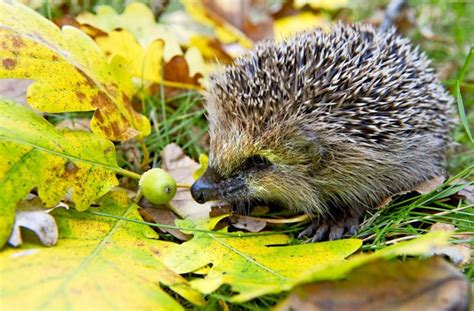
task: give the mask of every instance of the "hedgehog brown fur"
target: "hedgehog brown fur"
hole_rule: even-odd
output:
[[[397,35],[393,29],[385,33],[377,33],[372,26],[339,24],[328,33],[318,30],[302,33],[281,43],[266,42],[258,46],[253,52],[237,60],[235,65],[213,75],[207,101],[207,106],[210,132],[210,159],[207,171],[192,187],[192,194],[197,201],[224,200],[238,207],[263,202],[306,213],[313,218],[313,223],[302,235],[313,235],[313,241],[324,239],[338,239],[346,232],[353,234],[365,211],[380,205],[385,199],[395,194],[409,190],[434,177],[444,174],[445,151],[450,142],[450,130],[454,123],[452,99],[438,80],[425,55],[412,46],[408,40]]]

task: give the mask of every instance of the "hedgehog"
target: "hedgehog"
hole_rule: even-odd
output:
[[[213,74],[206,97],[206,105],[210,136],[209,163],[206,171],[191,187],[191,195],[199,203],[216,200],[229,203],[236,213],[247,213],[256,205],[265,204],[308,215],[312,222],[298,237],[308,236],[312,241],[331,240],[356,234],[361,221],[366,213],[377,208],[394,195],[412,190],[417,186],[435,177],[446,176],[445,163],[450,140],[450,132],[455,122],[453,100],[440,83],[425,54],[411,44],[409,40],[396,34],[395,27],[382,33],[375,30],[372,26],[359,24],[347,25],[341,23],[332,27],[331,31],[311,30],[298,34],[280,43],[264,42],[226,68]]]

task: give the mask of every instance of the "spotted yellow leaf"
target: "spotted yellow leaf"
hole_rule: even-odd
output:
[[[133,310],[184,310],[183,306],[161,288],[161,283],[166,285],[194,304],[201,305],[204,301],[200,294],[191,288],[185,279],[164,267],[160,258],[176,246],[176,244],[158,240],[158,235],[149,226],[133,222],[141,220],[137,210],[137,206],[119,198],[114,198],[115,194],[105,198],[100,207],[93,210],[108,217],[70,210],[58,209],[51,213],[55,217],[59,230],[59,239],[56,247],[48,248],[26,241],[21,249],[8,248],[0,254],[0,292],[2,308],[6,310]]]
[[[441,231],[434,231],[411,240],[402,242],[388,246],[372,253],[363,253],[352,256],[349,260],[339,263],[328,263],[327,265],[315,266],[309,271],[299,278],[298,283],[307,283],[328,280],[335,280],[343,278],[351,271],[356,268],[377,260],[394,258],[398,256],[431,256],[437,253],[437,249],[445,248],[449,243],[449,239],[453,232]]]
[[[114,145],[109,141],[93,133],[55,129],[52,125],[29,109],[19,104],[4,100],[0,100],[0,232],[0,247],[4,245],[12,229],[16,204],[28,194],[33,188],[37,188],[38,194],[47,207],[53,207],[67,195],[72,199],[77,210],[85,210],[98,198],[102,196],[118,183],[114,172],[121,169],[116,164]]]
[[[231,299],[235,302],[243,302],[270,293],[276,293],[291,289],[296,280],[315,267],[335,262],[339,262],[357,250],[362,245],[360,240],[352,239],[310,244],[289,246],[289,237],[282,234],[254,236],[250,235],[246,237],[243,233],[239,236],[232,237],[204,232],[194,232],[194,238],[181,244],[164,257],[164,264],[177,273],[204,273],[205,277],[190,281],[191,286],[206,294],[210,294],[224,284],[228,284],[236,294]],[[215,219],[211,219],[204,224],[196,223],[189,219],[178,223],[184,228],[190,228],[211,229],[215,223]],[[210,270],[202,269],[211,264]]]
[[[236,294],[229,299],[233,302],[244,302],[266,294],[277,293],[290,290],[300,284],[329,280],[341,279],[354,269],[376,260],[391,259],[395,257],[404,255],[413,256],[423,255],[428,256],[435,254],[437,248],[447,246],[450,232],[433,232],[412,240],[399,243],[374,252],[358,254],[345,259],[356,251],[362,245],[362,241],[357,239],[349,239],[298,245],[288,245],[289,237],[283,234],[267,235],[254,235],[241,233],[233,236],[202,232],[193,232],[194,238],[176,247],[164,257],[164,264],[177,273],[188,273],[201,274],[205,277],[191,280],[190,285],[205,294],[210,294],[224,284],[228,284]],[[186,228],[210,229],[226,215],[207,220],[195,221],[189,219],[177,222],[186,233]],[[226,233],[225,229],[219,232]]]
[[[109,64],[101,50],[92,39],[76,28],[66,26],[61,30],[51,22],[32,10],[16,2],[0,1],[0,8],[0,58],[0,78],[18,78],[30,79],[36,81],[28,88],[27,99],[29,104],[40,111],[53,113],[75,111],[95,111],[91,124],[92,131],[113,140],[127,140],[136,136],[144,136],[150,133],[150,125],[148,119],[132,109],[131,100],[133,86],[123,58],[115,57]]]

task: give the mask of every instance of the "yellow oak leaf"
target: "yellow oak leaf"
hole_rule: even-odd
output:
[[[161,261],[161,257],[174,248],[177,244],[158,240],[158,235],[147,225],[136,222],[141,220],[136,207],[114,193],[102,200],[101,207],[94,210],[94,214],[61,209],[56,210],[51,214],[55,217],[59,230],[59,240],[55,247],[45,248],[27,241],[21,249],[8,248],[0,254],[0,264],[3,268],[0,272],[0,287],[2,306],[8,310],[58,309],[85,310],[95,309],[106,310],[130,309],[151,310],[184,310],[184,307],[162,289],[160,283],[168,286],[183,297],[197,305],[205,304],[201,294],[192,289],[185,279],[166,268]]]
[[[180,32],[174,33],[172,29],[164,25],[156,23],[150,9],[142,3],[130,3],[122,14],[118,14],[113,8],[106,6],[98,6],[96,14],[84,13],[78,16],[77,20],[82,23],[81,27],[96,27],[105,34],[94,37],[97,43],[108,57],[121,56],[130,64],[132,75],[146,81],[184,89],[201,89],[201,85],[205,84],[207,77],[212,69],[212,66],[206,63],[199,49],[190,46],[184,55],[180,45]],[[169,64],[183,55],[191,74],[180,74],[184,79],[167,80],[167,73],[163,71],[163,64]],[[189,76],[192,80],[198,74],[201,81],[190,81]]]
[[[198,48],[194,47],[190,47],[184,55],[184,57],[189,67],[189,76],[193,76],[197,74],[200,74],[206,77],[214,70],[214,66],[211,65],[205,62],[202,54]]]
[[[0,6],[0,46],[0,78],[19,78],[30,79],[35,81],[28,89],[27,95],[28,103],[40,111],[53,113],[75,111],[85,111],[96,110],[90,124],[92,131],[113,140],[127,140],[136,136],[147,136],[150,131],[150,124],[147,118],[133,110],[130,99],[133,91],[133,86],[123,60],[117,57],[108,63],[102,52],[92,39],[76,28],[66,26],[61,30],[48,20],[32,10],[16,2],[1,1]]]
[[[163,258],[164,263],[167,267],[180,274],[193,272],[205,273],[205,277],[190,281],[191,286],[206,294],[210,294],[224,284],[230,284],[233,291],[239,293],[230,299],[234,302],[243,302],[266,294],[275,293],[291,289],[295,285],[296,280],[315,267],[341,261],[354,252],[362,245],[361,240],[351,239],[300,245],[288,245],[289,237],[282,234],[256,236],[251,234],[240,233],[232,233],[236,236],[229,236],[204,232],[191,232],[195,236],[190,240],[185,242],[175,248]],[[203,223],[190,219],[176,222],[186,233],[188,228],[211,229],[223,216],[203,221]],[[213,266],[209,270],[201,269],[209,265]],[[225,230],[220,232],[225,234]]]
[[[68,194],[74,203],[77,210],[85,210],[96,200],[118,184],[115,173],[121,170],[116,163],[114,146],[111,142],[92,133],[58,129],[26,107],[6,100],[0,100],[0,194],[0,247],[4,245],[12,229],[16,204],[21,200],[35,187],[41,200],[48,208],[54,206]]]
[[[146,49],[150,44],[159,39],[164,42],[164,49],[163,53],[164,61],[167,62],[174,56],[183,54],[180,45],[178,38],[176,38],[176,34],[169,30],[167,26],[156,23],[152,11],[144,4],[139,2],[135,2],[128,5],[122,14],[118,14],[111,6],[98,6],[96,10],[96,14],[88,13],[83,13],[77,16],[77,20],[83,24],[88,24],[108,33],[118,29],[123,29],[131,33],[136,39],[142,47]]]
[[[141,79],[154,82],[161,82],[161,78],[162,62],[164,50],[164,42],[160,39],[154,41],[145,49],[140,45],[132,34],[126,30],[120,29],[118,30],[114,30],[105,35],[97,37],[96,42],[102,49],[109,58],[119,55],[125,59],[130,66],[132,76],[141,78]]]
[[[391,259],[400,256],[422,256],[420,255],[430,256],[434,254],[436,249],[444,247],[449,244],[449,239],[452,233],[444,231],[434,231],[426,234],[412,240],[401,242],[381,249],[372,253],[363,253],[355,255],[348,260],[340,263],[332,263],[322,266],[316,266],[299,278],[298,283],[308,283],[318,281],[341,279],[354,269],[374,261],[382,259]]]
[[[341,279],[354,269],[376,260],[393,258],[397,256],[410,255],[429,255],[438,247],[445,246],[448,242],[450,234],[445,232],[435,232],[427,234],[411,241],[404,242],[384,248],[374,253],[363,253],[344,259],[356,251],[362,244],[362,240],[352,239],[341,240],[299,245],[288,245],[289,237],[283,234],[267,235],[256,235],[234,232],[232,236],[224,229],[216,233],[206,232],[201,229],[210,229],[224,216],[208,220],[199,221],[188,219],[177,222],[184,232],[189,228],[197,228],[203,231],[193,231],[194,237],[171,250],[163,259],[165,265],[177,273],[192,273],[203,274],[204,278],[195,279],[190,281],[190,285],[204,294],[210,294],[224,284],[228,284],[236,294],[229,299],[233,302],[244,302],[267,294],[290,290],[297,285],[319,281]]]

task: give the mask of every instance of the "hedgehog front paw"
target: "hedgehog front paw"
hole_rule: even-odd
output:
[[[360,222],[358,217],[348,217],[344,219],[336,221],[333,220],[321,219],[314,220],[309,226],[298,235],[298,238],[302,238],[307,236],[311,238],[311,242],[317,242],[327,240],[335,240],[340,239],[346,234],[351,236],[356,234]]]

